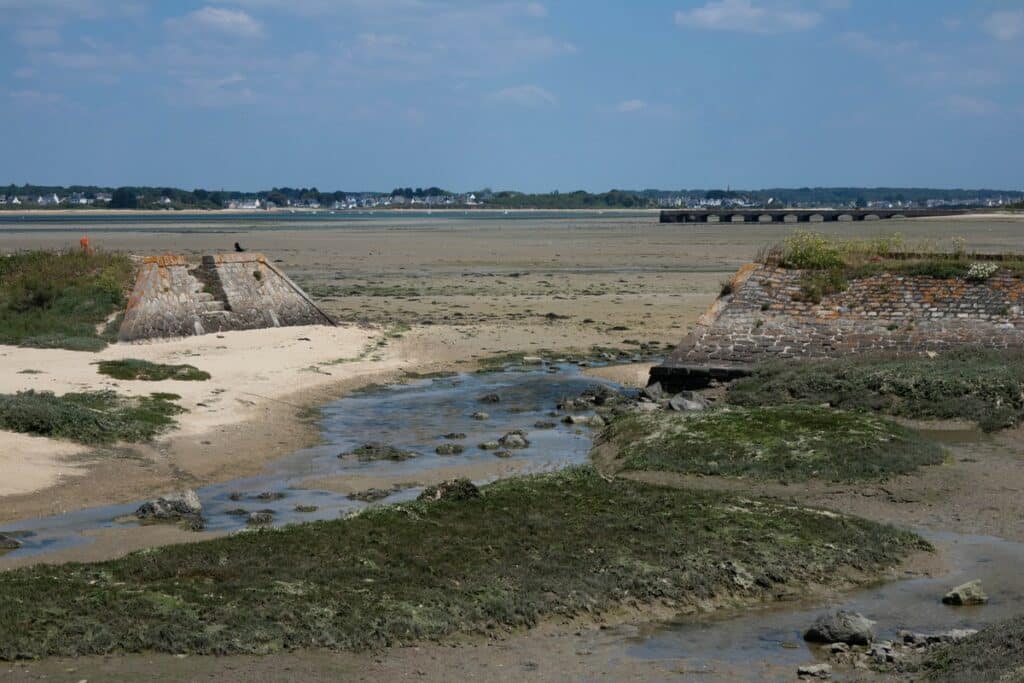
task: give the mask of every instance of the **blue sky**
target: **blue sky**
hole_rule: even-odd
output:
[[[757,0],[551,0],[547,2],[442,0],[222,0],[218,2],[99,0],[0,0],[0,182],[174,185],[249,190],[284,185],[354,190],[436,185],[459,191],[488,186],[536,191],[575,189],[856,185],[1021,188],[1024,184],[1024,3],[1007,1]]]

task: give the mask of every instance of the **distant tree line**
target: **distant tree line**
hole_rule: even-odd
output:
[[[524,209],[636,209],[657,207],[662,200],[677,197],[696,199],[745,199],[764,206],[769,200],[782,205],[863,206],[870,202],[922,202],[929,199],[950,202],[1004,198],[1019,201],[1018,208],[1024,205],[1024,192],[988,189],[878,188],[838,187],[803,187],[799,188],[769,188],[754,190],[713,189],[645,190],[612,190],[598,194],[579,190],[570,192],[526,193],[511,190],[497,191],[486,188],[473,192],[477,204],[493,208]],[[80,195],[93,200],[99,194],[110,195],[110,203],[92,205],[120,209],[218,209],[226,207],[231,201],[258,200],[283,206],[316,202],[325,207],[354,195],[385,197],[400,196],[406,199],[459,196],[454,192],[437,187],[398,187],[389,192],[355,192],[337,191],[323,192],[314,187],[281,187],[255,192],[140,186],[108,187],[83,185],[59,186],[11,184],[0,188],[0,196],[28,197],[31,203],[36,197],[56,195],[62,198],[72,195]],[[5,208],[13,208],[9,201]]]

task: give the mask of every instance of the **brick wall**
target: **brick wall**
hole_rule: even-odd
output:
[[[746,364],[769,357],[787,358],[831,356],[864,352],[919,353],[965,345],[999,348],[1024,345],[1024,280],[1004,268],[983,282],[902,275],[897,272],[882,273],[850,281],[844,291],[824,296],[819,303],[803,300],[802,271],[750,263],[733,279],[733,293],[719,298],[694,329],[666,361],[665,366],[722,366]]]
[[[121,341],[196,335],[220,331],[296,325],[333,323],[298,286],[260,253],[204,256],[200,264],[190,265],[183,256],[173,255],[143,258],[119,334]]]

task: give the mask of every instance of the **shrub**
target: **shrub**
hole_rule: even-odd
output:
[[[780,265],[788,268],[824,270],[838,268],[844,265],[844,260],[839,244],[823,235],[806,231],[798,230],[785,239],[780,256]]]
[[[59,253],[36,251],[0,258],[0,344],[19,344],[41,348],[64,348],[94,351],[106,345],[97,329],[110,315],[125,305],[126,294],[131,285],[134,269],[130,260],[122,254],[89,254],[82,252]]]

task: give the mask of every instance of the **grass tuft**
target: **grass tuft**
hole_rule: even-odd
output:
[[[927,656],[921,668],[924,680],[947,683],[974,683],[978,681],[996,681],[1012,683],[1024,680],[1024,616],[1017,616],[988,626],[972,636],[961,641],[939,647]]]
[[[207,654],[261,653],[308,647],[360,650],[441,637],[457,632],[484,633],[534,625],[543,617],[598,613],[623,602],[673,601],[691,605],[771,600],[785,587],[840,583],[845,570],[877,572],[930,545],[913,534],[871,522],[781,503],[751,500],[729,494],[666,488],[626,481],[606,482],[589,467],[511,479],[482,488],[482,496],[460,501],[414,502],[370,510],[345,520],[318,522],[147,551],[104,563],[32,567],[0,573],[0,657],[7,659],[149,651]]]
[[[173,402],[181,397],[174,394],[154,393],[147,397],[123,397],[111,391],[69,393],[59,396],[49,392],[29,391],[0,395],[0,429],[49,437],[67,439],[89,445],[105,445],[120,441],[131,442],[147,441],[175,425],[174,416],[185,411]]]
[[[184,381],[204,381],[210,379],[210,374],[191,365],[183,364],[178,365],[160,364],[138,359],[122,359],[97,362],[98,372],[120,380],[131,380],[160,381],[169,379]]]
[[[604,436],[618,446],[617,457],[624,469],[680,472],[690,474],[735,476],[792,481],[815,479],[838,481],[882,480],[942,461],[943,453],[940,447],[913,431],[879,417],[810,406],[782,406],[778,407],[730,408],[694,413],[661,412],[628,414],[613,421]]]

